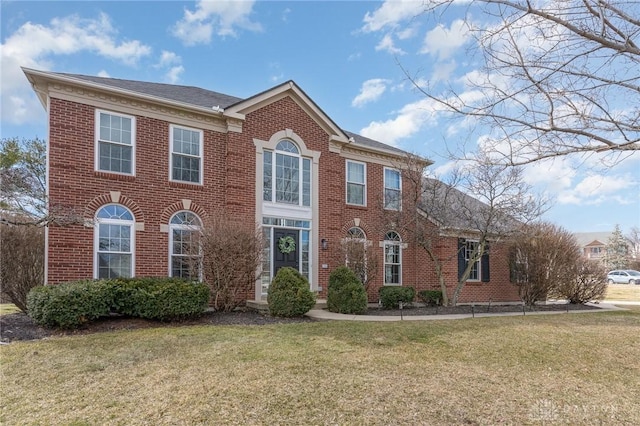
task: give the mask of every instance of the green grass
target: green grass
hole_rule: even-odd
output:
[[[19,342],[0,347],[0,425],[45,424],[134,425],[205,424],[336,424],[340,425],[491,424],[640,424],[640,310],[618,312],[487,318],[450,321],[375,323],[353,322],[324,322],[270,326],[204,326],[150,329],[53,338],[41,341]]]
[[[625,301],[635,301],[640,302],[640,285],[616,284],[609,284],[607,287],[607,292],[604,301],[608,300]]]
[[[0,315],[12,314],[15,313],[22,312],[21,310],[17,308],[14,304],[8,303],[2,303],[4,304],[0,304]]]

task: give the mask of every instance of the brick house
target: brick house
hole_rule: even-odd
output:
[[[423,251],[409,242],[410,238],[385,225],[381,211],[403,209],[401,195],[406,189],[405,151],[343,130],[291,80],[245,99],[193,87],[40,71],[24,68],[25,73],[48,114],[49,124],[47,178],[50,204],[75,209],[85,220],[84,225],[48,226],[46,239],[47,283],[53,284],[69,280],[118,276],[138,276],[185,275],[184,254],[177,251],[194,227],[206,223],[208,216],[221,212],[246,220],[247,226],[261,225],[267,242],[263,267],[252,294],[245,295],[248,300],[263,300],[273,275],[282,266],[293,266],[308,278],[312,289],[325,298],[329,273],[343,261],[335,253],[345,238],[354,238],[367,246],[367,256],[374,256],[379,270],[369,285],[369,301],[377,301],[378,289],[384,285],[414,286],[416,290],[436,288],[439,284],[433,267]],[[491,263],[484,261],[461,295],[460,302],[518,301],[517,289],[510,284],[507,258],[499,243],[491,247]],[[454,256],[460,245],[457,236],[442,237],[438,249],[455,254],[445,266],[447,284],[455,287],[460,260]],[[293,241],[296,249],[288,253],[279,244]]]

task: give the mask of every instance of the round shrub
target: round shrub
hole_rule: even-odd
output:
[[[27,304],[29,316],[39,325],[50,327],[69,328],[75,328],[89,321],[109,315],[114,299],[114,293],[113,284],[106,281],[89,281],[79,281],[47,286],[39,286],[32,289],[27,296]]]
[[[436,306],[441,304],[443,299],[442,290],[423,290],[418,292],[418,296],[421,301],[427,306]]]
[[[336,269],[330,274],[327,298],[327,307],[330,312],[334,312],[346,314],[363,314],[367,308],[367,295],[363,285],[358,279],[353,271],[345,266],[341,266]]]
[[[316,301],[316,297],[314,293],[310,291],[308,281],[299,272],[292,268],[287,267],[279,269],[269,288],[267,298],[270,314],[274,316],[287,317],[291,317],[302,316],[314,306]]]
[[[399,307],[399,303],[401,302],[405,305],[412,303],[415,297],[415,289],[412,287],[386,286],[379,289],[379,293],[380,299],[383,309],[395,309]]]

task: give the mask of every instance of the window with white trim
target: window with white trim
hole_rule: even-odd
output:
[[[384,168],[384,208],[390,210],[401,210],[401,176],[399,170]]]
[[[291,140],[283,139],[277,144],[274,152],[266,150],[263,153],[263,200],[271,202],[305,206],[310,206],[311,196],[311,160],[301,156],[298,148]]]
[[[134,218],[131,212],[122,205],[110,204],[99,209],[96,215],[96,224],[95,277],[100,279],[106,278],[133,277],[134,251]]]
[[[466,240],[464,246],[464,252],[465,268],[472,259],[474,251],[476,251],[479,243],[478,241],[470,240]],[[469,276],[468,281],[480,281],[480,257],[473,264]]]
[[[191,129],[175,125],[170,125],[170,144],[171,156],[170,160],[171,180],[198,184],[202,184],[202,169],[203,135],[201,130]]]
[[[199,237],[202,227],[202,223],[198,216],[192,212],[186,211],[181,211],[174,214],[170,220],[170,239],[169,243],[170,255],[170,276],[191,279],[201,279],[201,265],[202,255],[199,241]]]
[[[354,272],[356,276],[363,284],[367,282],[367,242],[365,233],[360,227],[352,227],[347,232],[347,236],[343,241],[343,245],[345,256],[345,265]]]
[[[347,204],[362,206],[366,206],[366,164],[364,163],[347,160],[346,163],[346,200]]]
[[[134,173],[135,143],[135,118],[133,117],[100,110],[96,110],[96,170],[101,171],[133,175]]]
[[[401,264],[402,258],[401,254],[402,248],[402,244],[400,236],[395,231],[390,231],[385,235],[384,244],[384,285],[401,285]]]

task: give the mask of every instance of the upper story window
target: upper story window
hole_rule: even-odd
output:
[[[285,139],[278,142],[274,152],[266,150],[263,153],[263,200],[278,203],[282,203],[294,205],[310,206],[311,198],[311,160],[301,156],[298,147],[291,141]]]
[[[135,117],[100,110],[96,110],[96,170],[124,174],[134,174],[135,142]]]
[[[364,163],[347,160],[346,163],[346,200],[347,204],[362,206],[366,206],[366,164]]]
[[[187,211],[180,211],[173,215],[170,221],[170,276],[191,279],[200,279],[201,275],[201,265],[202,255],[199,242],[199,237],[202,227],[202,223],[198,216],[191,212]]]
[[[384,208],[391,210],[401,210],[401,176],[399,170],[384,168]]]
[[[96,214],[96,241],[95,260],[96,268],[95,277],[100,279],[105,278],[131,277],[133,273],[134,235],[134,218],[131,212],[122,205],[112,204],[102,207]]]
[[[402,244],[400,236],[395,231],[390,231],[385,235],[384,244],[384,285],[401,285],[401,254]]]
[[[170,160],[171,180],[200,184],[202,183],[202,155],[203,149],[202,138],[202,131],[171,125],[170,128],[170,142],[171,156]]]

